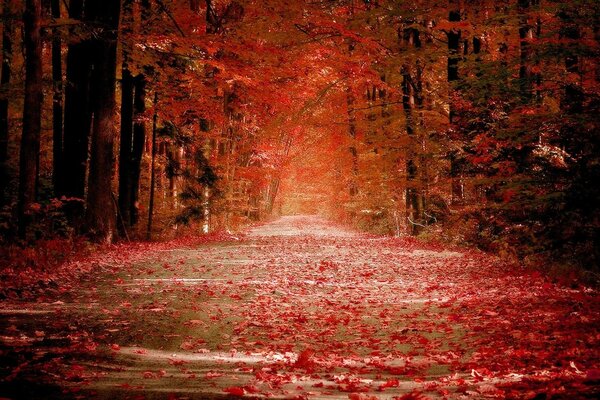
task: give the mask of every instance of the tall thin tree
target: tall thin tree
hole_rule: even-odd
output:
[[[119,192],[118,205],[122,223],[121,230],[126,231],[131,225],[130,206],[132,198],[132,164],[133,121],[134,83],[134,79],[130,67],[133,45],[132,41],[133,13],[133,0],[123,0],[123,19],[122,37],[121,100],[121,116],[120,137],[119,160]]]
[[[62,62],[62,43],[59,29],[57,27],[53,33],[52,42],[52,68],[53,90],[53,182],[55,195],[61,194],[62,190],[60,186],[61,181],[60,176],[62,175],[63,141],[63,85]],[[51,0],[51,13],[54,20],[60,19],[61,13],[60,0]]]
[[[41,27],[41,15],[42,11],[41,0],[26,0],[24,18],[24,39],[26,60],[25,65],[26,74],[25,83],[25,93],[23,113],[23,127],[21,140],[18,203],[19,236],[25,237],[32,205],[36,201],[38,177],[42,105],[43,97]]]
[[[151,240],[152,236],[153,222],[156,179],[156,159],[158,150],[157,147],[158,112],[157,108],[158,102],[158,92],[155,92],[154,99],[154,111],[153,115],[152,138],[151,160],[150,171],[150,189],[148,211],[148,217],[146,235],[147,240]]]
[[[13,52],[13,40],[14,28],[13,19],[14,17],[13,0],[3,0],[3,20],[2,43],[2,68],[0,76],[0,83],[1,87],[0,98],[0,207],[8,202],[8,195],[7,191],[9,179],[8,166],[7,164],[9,155],[8,150],[9,128],[9,96],[8,92],[11,79]]]
[[[461,58],[460,51],[460,46],[462,34],[461,30],[457,27],[453,27],[447,31],[448,47],[447,70],[447,80],[451,87],[450,88],[449,120],[451,127],[455,122],[455,107],[452,103],[452,94],[456,92],[452,86],[459,80],[459,62]],[[462,156],[455,150],[450,153],[450,171],[451,183],[452,203],[458,205],[463,204],[464,198],[463,163]],[[460,22],[461,18],[460,1],[456,0],[449,0],[449,22]]]

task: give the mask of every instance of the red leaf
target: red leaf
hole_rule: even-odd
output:
[[[229,387],[222,390],[225,392],[237,396],[242,396],[246,393],[245,392],[244,388],[240,387]]]
[[[302,368],[307,370],[311,370],[313,369],[315,364],[313,360],[312,359],[313,354],[314,356],[314,351],[313,351],[309,349],[304,349],[299,355],[297,360],[294,365],[294,367],[298,368]]]
[[[387,381],[379,386],[379,390],[382,390],[386,388],[395,387],[399,386],[400,383],[398,379],[391,379]]]

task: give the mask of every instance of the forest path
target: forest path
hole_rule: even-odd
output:
[[[388,399],[418,390],[429,398],[501,397],[524,394],[523,381],[531,394],[561,390],[571,397],[597,392],[600,327],[598,294],[588,289],[571,289],[552,284],[534,274],[508,273],[501,262],[477,252],[456,251],[410,239],[385,238],[361,234],[334,226],[314,216],[286,217],[253,229],[236,241],[210,243],[192,248],[164,249],[132,264],[112,266],[113,272],[99,274],[68,293],[36,302],[3,302],[0,311],[0,354],[4,360],[0,369],[0,397],[15,398],[148,398],[213,398],[242,396],[283,398],[346,399]]]

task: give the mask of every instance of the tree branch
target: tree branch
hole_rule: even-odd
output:
[[[181,35],[182,37],[186,37],[185,33],[184,32],[179,25],[175,18],[174,18],[172,14],[161,0],[156,0],[157,3],[173,23]]]

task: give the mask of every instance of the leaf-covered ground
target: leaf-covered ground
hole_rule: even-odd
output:
[[[33,300],[3,300],[0,304],[0,398],[40,398],[159,399],[261,397],[309,399],[472,398],[597,398],[600,394],[600,303],[598,293],[590,288],[559,285],[480,253],[457,250],[411,240],[370,236],[347,231],[312,217],[286,217],[236,238],[197,245],[139,249],[125,246],[96,260],[97,270],[75,285],[37,292]]]

